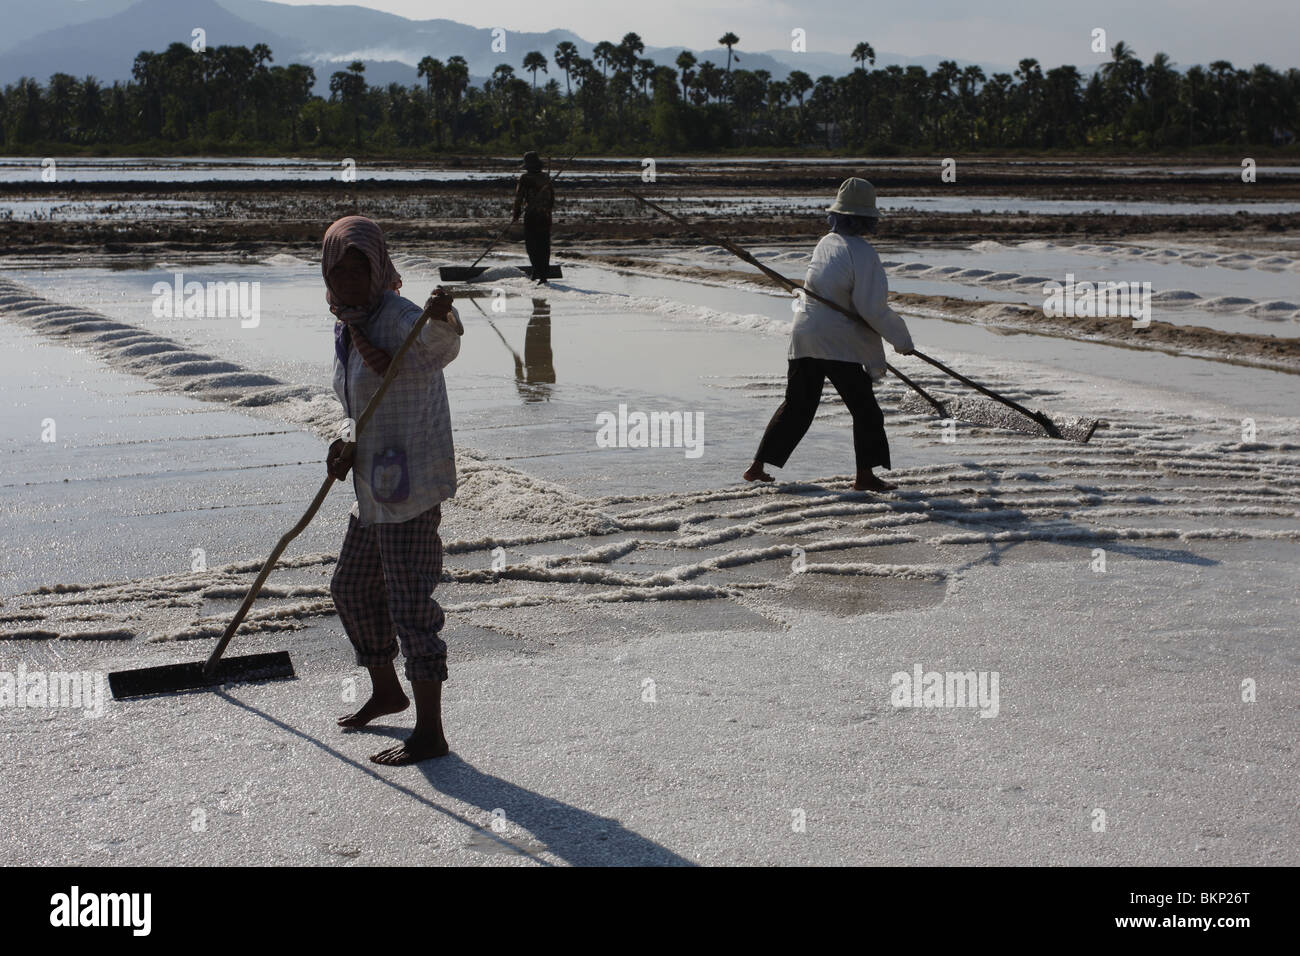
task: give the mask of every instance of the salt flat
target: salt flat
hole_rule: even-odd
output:
[[[1300,431],[1291,376],[1194,359],[1028,336],[1003,336],[930,317],[908,317],[926,349],[1031,405],[1108,419],[1091,444],[1077,447],[961,425],[950,444],[932,419],[893,413],[901,389],[882,386],[900,491],[884,499],[848,490],[848,416],[830,396],[780,486],[756,488],[737,479],[783,387],[782,299],[655,278],[624,283],[617,272],[590,268],[534,304],[519,279],[499,278],[509,305],[482,318],[465,302],[466,350],[448,372],[463,488],[446,510],[448,638],[452,655],[445,714],[453,756],[402,771],[372,767],[364,758],[410,724],[409,713],[363,733],[341,734],[333,724],[357,675],[325,589],[349,496],[342,488],[292,552],[236,649],[290,649],[298,681],[132,702],[106,702],[99,718],[72,708],[4,708],[2,815],[16,822],[0,850],[4,863],[1124,863],[1295,864],[1297,537]],[[202,658],[273,539],[296,518],[319,481],[327,408],[328,324],[308,294],[310,265],[285,265],[284,310],[254,338],[232,326],[157,321],[116,293],[149,281],[76,278],[76,298],[58,298],[58,277],[0,290],[0,311],[17,347],[5,358],[3,529],[11,543],[0,576],[0,669],[101,671]],[[619,405],[704,412],[706,453],[693,462],[679,449],[596,449],[595,414]],[[889,679],[920,664],[924,670],[999,673],[999,712],[894,707]],[[166,341],[239,366],[240,373],[166,375],[144,355],[123,357],[117,333],[151,346]],[[43,418],[58,422],[59,442],[38,441]],[[195,543],[207,544],[207,570],[190,566]]]

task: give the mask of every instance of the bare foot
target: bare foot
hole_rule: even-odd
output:
[[[852,486],[853,490],[864,491],[883,492],[895,490],[897,485],[884,481],[873,474],[870,471],[864,475],[858,475]]]
[[[744,480],[751,481],[771,482],[775,479],[764,470],[762,462],[754,461],[748,470],[743,475]]]
[[[361,709],[354,713],[340,717],[337,721],[338,726],[346,728],[356,728],[363,727],[373,720],[380,716],[398,713],[406,710],[409,706],[409,699],[402,693],[398,691],[397,695],[384,695],[374,694]]]
[[[449,753],[449,745],[444,737],[422,736],[413,733],[404,743],[372,755],[368,758],[375,763],[391,766],[401,766],[443,756]]]

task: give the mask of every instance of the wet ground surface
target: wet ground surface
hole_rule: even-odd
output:
[[[1205,309],[1205,300],[1286,301],[1296,256],[1285,236],[1244,249],[1227,238],[1150,240],[1123,234],[1032,245],[881,244],[917,346],[1032,409],[1104,420],[1088,444],[1063,443],[908,410],[892,377],[879,385],[899,491],[882,496],[851,491],[850,416],[829,388],[813,427],[774,486],[739,480],[783,388],[790,304],[707,247],[590,247],[543,293],[508,267],[520,257],[507,247],[473,297],[458,299],[466,339],[447,375],[461,483],[444,516],[445,576],[438,590],[453,656],[446,714],[454,755],[415,770],[374,772],[365,756],[406,732],[409,713],[345,735],[331,723],[364,691],[327,589],[351,496],[342,486],[287,554],[236,641],[239,653],[290,649],[299,680],[133,703],[106,701],[92,719],[71,708],[2,709],[10,780],[44,782],[0,789],[0,815],[21,822],[22,843],[0,842],[5,862],[656,864],[713,863],[1295,863],[1296,569],[1300,556],[1300,424],[1297,376],[1142,338],[1093,341],[972,318],[979,308],[1027,301],[1014,282],[1072,269],[1195,293],[1201,305],[1158,305],[1157,319],[1264,323],[1257,312]],[[142,248],[61,253],[29,248],[0,274],[0,317],[9,332],[0,418],[0,670],[105,671],[202,658],[239,602],[274,539],[295,521],[322,480],[325,439],[340,415],[328,384],[333,347],[313,252]],[[891,704],[891,675],[915,667],[1001,674],[997,719],[966,709],[915,710]],[[260,282],[260,318],[155,315],[154,285],[184,280]],[[598,418],[625,412],[691,415],[693,429],[656,447],[601,447]],[[393,244],[409,298],[421,300],[460,247]],[[811,242],[756,242],[764,260],[797,278]],[[943,397],[969,394],[918,360],[890,356],[910,376]],[[793,809],[807,814],[807,833],[791,832]],[[1092,829],[1095,808],[1108,811],[1109,831]],[[1258,702],[1243,702],[1244,680],[1259,684]]]

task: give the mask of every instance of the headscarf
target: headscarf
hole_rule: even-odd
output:
[[[355,215],[342,218],[333,223],[325,234],[322,247],[322,269],[330,311],[338,317],[335,328],[336,355],[346,364],[349,346],[355,343],[366,365],[382,377],[387,371],[391,358],[386,352],[369,342],[361,330],[365,322],[380,305],[386,292],[400,290],[402,281],[388,254],[385,239],[379,225],[369,218]],[[349,306],[340,302],[329,285],[328,273],[343,257],[349,248],[355,248],[366,256],[370,269],[370,292],[366,307]]]

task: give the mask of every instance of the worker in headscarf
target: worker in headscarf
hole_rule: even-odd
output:
[[[828,213],[829,232],[818,242],[806,274],[804,288],[858,314],[854,320],[809,296],[799,296],[788,355],[788,375],[785,399],[768,424],[754,461],[743,476],[748,481],[773,481],[764,464],[782,467],[811,425],[828,377],[852,414],[856,467],[853,489],[880,492],[896,488],[873,473],[875,467],[891,468],[882,412],[874,396],[872,385],[887,373],[882,337],[900,354],[910,354],[914,347],[905,322],[889,307],[887,282],[880,258],[865,236],[875,234],[880,218],[873,186],[866,180],[856,177],[844,180]]]
[[[456,467],[443,369],[458,355],[463,327],[449,297],[440,291],[425,305],[432,313],[367,422],[357,434],[355,423],[380,386],[395,354],[422,313],[421,307],[397,294],[402,281],[390,258],[381,228],[368,218],[350,215],[332,224],[323,239],[322,269],[330,311],[336,316],[334,386],[346,413],[345,435],[330,446],[326,471],[341,482],[352,470],[356,501],[329,588],[359,665],[368,668],[373,694],[361,709],[337,720],[342,728],[360,728],[379,716],[400,712],[410,706],[392,663],[401,649],[416,705],[416,726],[407,741],[371,756],[373,762],[397,766],[448,753],[441,720],[441,686],[447,678],[446,644],[440,635],[446,616],[433,595],[442,574],[441,503],[456,492]]]
[[[532,269],[532,275],[538,284],[547,285],[547,275],[549,270],[552,218],[555,195],[550,176],[544,171],[542,162],[536,151],[527,151],[523,158],[523,172],[518,181],[513,209],[513,221],[518,222],[522,212],[524,223],[524,241]]]

